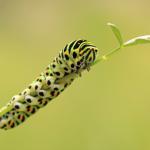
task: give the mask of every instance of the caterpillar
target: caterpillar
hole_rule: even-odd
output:
[[[48,104],[51,100],[55,98],[69,86],[74,80],[76,78],[81,75],[81,74],[84,70],[88,70],[89,72],[91,64],[96,60],[98,49],[98,48],[88,41],[83,39],[78,39],[68,44],[60,51],[58,56],[54,58],[54,59],[38,77],[30,84],[27,88],[17,95],[13,96],[11,100],[2,108],[0,110],[0,128],[5,130],[13,128],[19,125],[24,122],[27,118],[34,114],[41,108],[42,108]]]

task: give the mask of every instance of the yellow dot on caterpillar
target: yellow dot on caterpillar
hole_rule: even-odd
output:
[[[105,55],[103,56],[102,57],[103,60],[107,60],[108,59]]]

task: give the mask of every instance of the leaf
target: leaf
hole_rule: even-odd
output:
[[[113,32],[119,43],[120,47],[123,45],[123,39],[120,31],[116,25],[111,23],[107,23],[107,25],[111,27],[111,29]]]
[[[129,46],[138,45],[139,44],[143,44],[150,43],[150,35],[146,35],[142,36],[136,37],[128,41],[123,44],[124,47]]]

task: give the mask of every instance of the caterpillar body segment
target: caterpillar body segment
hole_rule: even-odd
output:
[[[5,130],[13,128],[19,125],[23,122],[29,117],[33,114],[34,114],[41,108],[47,105],[51,100],[55,98],[69,86],[74,80],[76,78],[81,75],[82,71],[86,70],[87,69],[88,71],[91,65],[96,59],[97,52],[98,50],[94,45],[87,41],[82,39],[80,39],[72,42],[66,45],[63,50],[60,51],[58,57],[55,57],[51,64],[48,65],[44,72],[41,73],[40,76],[35,79],[27,88],[17,95],[13,97],[7,105],[0,109],[0,128],[5,129]]]

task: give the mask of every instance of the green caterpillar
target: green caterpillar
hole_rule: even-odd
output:
[[[0,117],[0,128],[7,130],[8,129],[13,128],[19,125],[23,122],[29,117],[33,114],[35,113],[41,108],[47,105],[50,101],[56,97],[68,87],[73,81],[76,77],[81,76],[82,71],[86,70],[86,68],[89,72],[90,67],[92,64],[96,59],[98,48],[91,43],[86,40],[80,39],[72,42],[66,45],[64,49],[60,51],[59,56],[54,59],[52,63],[48,65],[48,66],[44,72],[40,74],[40,76],[36,78],[36,80],[31,83],[27,88],[17,95],[12,98],[9,103],[0,110],[0,114],[2,114]]]

